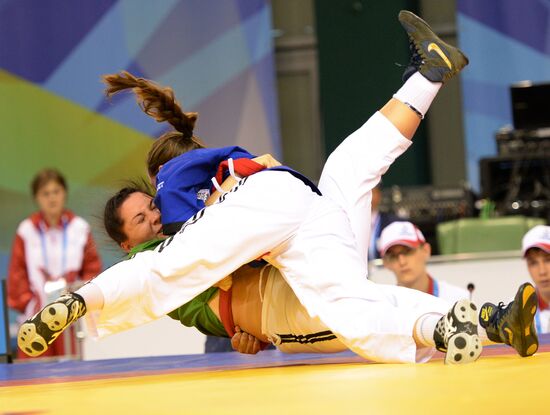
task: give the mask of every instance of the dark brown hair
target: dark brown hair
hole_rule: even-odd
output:
[[[119,245],[128,239],[128,236],[124,233],[123,228],[124,223],[120,215],[120,207],[128,198],[132,194],[138,192],[146,194],[153,197],[149,187],[144,180],[142,181],[132,181],[107,200],[104,210],[103,219],[104,228],[111,239],[112,239]]]
[[[175,131],[166,132],[157,139],[149,151],[147,158],[147,164],[148,174],[153,177],[158,173],[159,167],[173,158],[191,150],[205,147],[202,141],[192,133],[199,113],[193,112],[184,112],[175,98],[172,88],[163,87],[149,80],[142,78],[137,78],[125,70],[117,74],[103,75],[103,81],[106,85],[105,94],[109,97],[121,91],[131,89],[135,95],[139,106],[146,114],[152,117],[158,122],[167,122],[173,127]]]
[[[40,189],[46,185],[51,181],[54,181],[63,187],[66,192],[68,189],[65,178],[58,170],[51,168],[45,168],[37,173],[34,177],[31,183],[31,191],[34,198]]]

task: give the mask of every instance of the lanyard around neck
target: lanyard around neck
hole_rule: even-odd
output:
[[[536,329],[539,334],[542,334],[541,312],[547,308],[547,304],[546,303],[542,298],[539,292],[537,292],[537,296],[538,304],[537,311],[535,315],[535,319]]]
[[[428,293],[436,297],[439,297],[439,286],[438,281],[434,279],[430,276],[428,276],[429,278],[429,288]]]
[[[42,254],[43,258],[44,266],[45,271],[49,274],[50,277],[53,277],[52,273],[50,272],[49,265],[47,249],[46,232],[46,226],[44,221],[40,221],[39,226],[39,233],[41,241]],[[65,216],[62,216],[61,223],[62,221],[62,250],[61,269],[60,278],[64,276],[66,271],[67,235],[67,226],[68,222]]]
[[[542,327],[540,315],[540,310],[537,310],[536,314],[535,315],[535,319],[536,329],[538,334],[542,334]]]

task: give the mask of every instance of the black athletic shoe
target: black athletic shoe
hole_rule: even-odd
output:
[[[411,12],[402,9],[398,17],[399,21],[408,34],[411,53],[411,60],[403,75],[404,82],[416,71],[420,72],[424,77],[433,82],[446,82],[458,73],[468,64],[468,59],[459,49],[444,42],[437,36],[426,22]]]
[[[26,354],[32,357],[38,356],[44,353],[48,347],[68,326],[86,313],[86,308],[85,303],[82,297],[75,293],[69,293],[60,297],[55,301],[46,306],[34,316],[23,323],[19,329],[17,339],[18,347]]]
[[[492,341],[499,343],[504,343],[513,347],[520,355],[524,357],[533,355],[538,349],[538,339],[535,327],[534,319],[537,309],[538,302],[535,288],[529,283],[525,283],[519,288],[513,301],[506,306],[502,302],[497,305],[490,303],[485,303],[481,308],[479,319],[480,325],[486,330],[488,338]]]
[[[479,358],[482,350],[482,346],[478,336],[477,323],[477,309],[475,305],[468,300],[464,299],[457,302],[446,315],[441,318],[437,325],[433,336],[436,346],[439,351],[445,352],[445,364],[460,364],[473,362]]]

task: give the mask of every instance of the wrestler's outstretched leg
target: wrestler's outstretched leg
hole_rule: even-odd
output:
[[[392,163],[410,146],[412,138],[443,83],[457,75],[467,65],[468,60],[460,50],[442,41],[422,19],[408,11],[400,11],[399,20],[409,38],[411,55],[410,62],[403,76],[404,84],[391,99],[360,128],[344,140],[329,157],[324,167],[319,183],[319,187],[324,196],[330,197],[346,211],[351,222],[359,252],[366,264],[370,238],[371,192]]]
[[[369,119],[362,127],[347,138],[330,156],[326,163],[318,186],[325,197],[329,197],[340,205],[348,215],[360,255],[366,264],[370,235],[371,191],[378,183],[393,161],[409,147],[411,139],[428,109],[443,83],[455,76],[469,62],[460,50],[441,41],[424,21],[410,12],[402,11],[399,15],[399,20],[409,36],[411,53],[411,61],[403,77],[405,84],[383,108]],[[447,352],[449,363],[461,363],[476,360],[482,350],[477,331],[477,317],[475,304],[467,303],[453,306],[447,314],[438,318],[423,319],[423,323],[429,322],[429,346],[437,345],[438,349]],[[456,342],[450,341],[449,336],[441,337],[440,333],[444,331],[462,333]],[[456,318],[463,307],[466,311],[463,324],[453,325],[448,321],[460,322]],[[467,344],[466,348],[472,348],[462,357],[461,353],[456,352],[457,344],[461,347],[464,340]]]

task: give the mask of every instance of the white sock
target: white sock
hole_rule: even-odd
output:
[[[102,292],[98,286],[92,282],[89,282],[76,291],[75,293],[80,295],[84,299],[86,306],[87,312],[98,310],[102,310],[104,303],[104,297]]]
[[[435,342],[433,338],[436,326],[439,321],[444,315],[437,313],[428,313],[423,315],[418,318],[414,327],[414,336],[419,342],[428,347],[435,347]]]
[[[427,79],[418,72],[415,72],[393,96],[396,99],[409,106],[412,106],[415,111],[420,113],[423,118],[442,85],[442,83],[437,82],[432,82]]]

